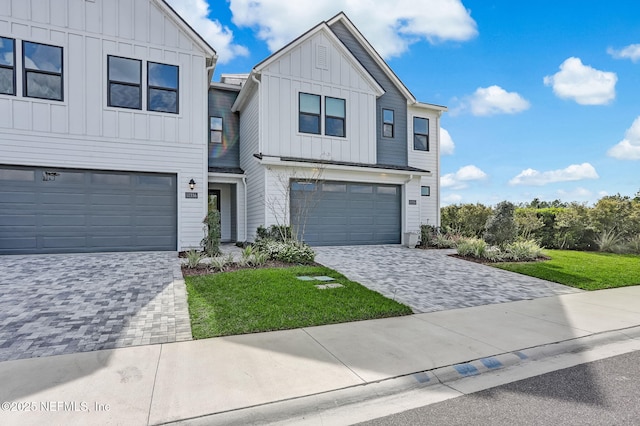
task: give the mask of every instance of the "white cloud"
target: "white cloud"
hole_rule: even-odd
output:
[[[271,0],[229,0],[234,22],[238,26],[256,28],[258,38],[265,41],[271,51],[275,51],[320,22],[329,19],[340,11],[344,11],[383,58],[389,58],[399,56],[407,50],[410,44],[423,40],[433,43],[450,40],[457,41],[469,40],[477,35],[476,24],[460,0],[379,0],[374,3],[370,0],[299,0],[293,1]]]
[[[476,166],[472,165],[468,165],[461,168],[455,173],[446,174],[441,177],[440,184],[442,188],[463,189],[468,187],[469,182],[487,179],[487,174]]]
[[[455,204],[460,203],[463,199],[462,195],[456,194],[450,194],[442,198],[442,201],[444,205]]]
[[[448,131],[444,128],[440,128],[440,155],[454,155],[455,146],[454,142],[451,137]]]
[[[484,88],[480,87],[472,95],[465,98],[459,110],[463,110],[470,109],[472,114],[476,116],[487,116],[499,114],[515,114],[526,110],[530,107],[530,103],[516,92],[508,92],[499,86],[494,85]]]
[[[597,179],[599,177],[594,167],[588,163],[584,163],[579,165],[571,165],[564,169],[541,172],[530,168],[525,170],[509,181],[509,185],[532,185],[539,186],[558,182],[577,181],[587,179]]]
[[[583,187],[579,187],[569,191],[563,190],[558,190],[557,193],[559,196],[566,200],[578,200],[589,199],[594,195],[591,191]]]
[[[610,47],[607,51],[613,58],[618,59],[629,59],[634,62],[640,61],[640,44],[631,44],[621,49],[617,50]]]
[[[571,99],[582,105],[602,105],[610,103],[616,96],[615,88],[617,81],[617,75],[613,72],[607,72],[598,70],[583,64],[580,58],[570,57],[563,62],[560,66],[560,71],[553,75],[544,77],[544,84],[548,86],[552,86],[555,95],[563,99]]]
[[[248,56],[249,52],[246,47],[233,43],[233,33],[228,27],[224,26],[217,20],[209,19],[210,10],[209,5],[206,0],[167,0],[171,7],[193,27],[216,51],[219,57],[218,63],[226,63],[238,56]]]
[[[624,139],[608,150],[607,155],[614,158],[622,160],[640,160],[640,115],[634,121],[630,128],[626,131]]]

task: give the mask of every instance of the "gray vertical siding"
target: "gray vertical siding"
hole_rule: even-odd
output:
[[[330,27],[338,38],[374,78],[386,92],[377,100],[376,111],[377,122],[376,126],[377,148],[377,163],[387,165],[408,166],[407,133],[407,101],[404,96],[382,69],[370,56],[342,22],[336,22]],[[382,108],[394,110],[395,114],[394,138],[382,138]]]
[[[210,88],[208,96],[208,116],[213,116],[222,117],[223,121],[223,144],[212,144],[208,136],[208,167],[231,168],[240,168],[239,129],[239,115],[230,110],[238,95],[237,91],[218,89],[220,88]],[[209,120],[207,120],[207,128],[209,128]]]
[[[231,219],[231,241],[238,241],[238,228],[237,223],[238,219],[237,198],[238,185],[232,183],[230,192],[231,194],[230,200],[231,204],[231,213],[230,211]]]

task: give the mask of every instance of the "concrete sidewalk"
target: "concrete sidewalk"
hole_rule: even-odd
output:
[[[171,343],[11,361],[0,363],[0,424],[38,424],[159,424],[193,418],[352,387],[366,388],[376,382],[407,375],[409,380],[441,382],[498,368],[505,359],[523,357],[527,349],[617,330],[616,338],[640,344],[640,330],[631,328],[640,326],[640,286],[564,295],[537,299],[384,319],[186,342]]]

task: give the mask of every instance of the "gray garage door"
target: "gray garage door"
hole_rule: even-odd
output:
[[[177,232],[177,199],[175,175],[26,167],[0,166],[0,254],[164,250],[176,250]]]
[[[401,188],[396,185],[386,185],[344,182],[335,182],[309,183],[294,181],[291,185],[291,215],[292,223],[299,228],[304,228],[304,241],[311,245],[392,244],[401,243]]]

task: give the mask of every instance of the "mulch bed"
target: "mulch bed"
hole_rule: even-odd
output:
[[[508,263],[539,262],[549,260],[552,258],[545,256],[538,257],[536,260],[530,261],[518,261],[510,260],[492,261],[485,259],[480,259],[475,257],[469,256],[463,256],[456,254],[449,254],[448,256],[468,261],[476,263],[483,264],[488,265],[486,264],[501,263]]]
[[[209,275],[224,272],[231,272],[246,269],[280,268],[287,268],[299,265],[278,261],[271,260],[260,266],[240,266],[236,264],[231,264],[225,267],[224,271],[219,271],[212,268],[208,265],[204,264],[199,265],[197,268],[189,268],[185,265],[181,265],[183,276],[192,276]],[[303,266],[322,266],[316,262]]]

